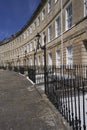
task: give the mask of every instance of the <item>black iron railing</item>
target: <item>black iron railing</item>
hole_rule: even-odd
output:
[[[13,70],[16,72],[19,72],[19,68],[15,66],[14,66]]]
[[[62,115],[69,123],[73,130],[87,130],[87,66],[85,65],[75,65],[71,66],[58,66],[60,67],[54,66],[46,66],[46,71],[44,74],[44,66],[30,66],[26,67],[20,66],[19,68],[19,72],[22,74],[24,74],[25,71],[28,71],[28,77],[34,82],[39,84],[40,83],[44,83],[44,76],[46,77],[45,84],[45,92],[50,101],[53,103]],[[10,67],[9,69],[11,69]]]
[[[28,66],[28,76],[33,82],[37,84],[44,83],[44,66]]]
[[[22,74],[24,74],[24,66],[20,66],[19,68],[19,72]]]
[[[68,121],[71,127],[72,125],[73,130],[86,130],[87,122],[87,88],[87,66],[78,65],[80,66],[74,65],[76,66],[60,66],[60,68],[56,68],[56,66],[51,67],[49,73],[48,71],[47,80],[46,86],[47,85],[46,93],[51,102],[52,102],[64,117],[67,121],[67,123]]]
[[[28,69],[28,75],[29,79],[33,81],[35,84],[36,81],[36,77],[35,79],[36,75],[36,70],[34,66],[29,66]]]
[[[72,66],[58,66],[60,67],[52,66],[47,66],[46,69],[46,86],[45,91],[49,99],[56,107],[64,117],[69,123],[73,130],[85,130],[87,129],[86,125],[87,127],[87,66],[85,65],[74,65]],[[40,83],[44,82],[44,66],[32,66],[29,70],[28,75],[29,73],[29,78],[35,82],[39,84]]]

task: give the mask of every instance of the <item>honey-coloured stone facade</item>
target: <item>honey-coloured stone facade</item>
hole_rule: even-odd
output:
[[[40,4],[39,5],[29,21],[26,24],[20,31],[13,35],[11,37],[0,42],[0,66],[5,66],[5,67],[10,65],[12,66],[16,66],[35,65],[43,65],[44,61],[43,60],[44,53],[43,55],[43,50],[39,49],[38,49],[36,55],[34,51],[37,45],[36,34],[38,33],[41,35],[40,40],[40,44],[42,45],[44,44],[43,37],[43,32],[45,36],[46,34],[46,56],[47,66],[51,63],[52,65],[56,65],[57,60],[56,53],[59,49],[60,53],[60,64],[62,64],[66,65],[67,63],[67,47],[72,46],[72,64],[87,64],[87,16],[84,15],[84,10],[85,6],[84,4],[84,0],[56,0],[58,1],[53,0],[41,0]],[[56,21],[59,16],[60,18],[60,33],[57,37],[56,35]],[[71,19],[67,20],[68,13],[66,12],[71,11],[72,15],[71,14]],[[71,20],[72,24],[69,29],[68,27],[67,29],[67,21],[70,22],[69,20]],[[50,53],[52,57],[52,63],[49,61],[49,55]],[[48,12],[49,5],[49,1],[50,1],[50,11]],[[71,3],[72,10],[68,8]],[[51,40],[49,41],[49,33],[51,36]],[[51,25],[51,29],[50,34],[49,32],[49,28]],[[34,53],[35,55],[35,57],[34,58]]]

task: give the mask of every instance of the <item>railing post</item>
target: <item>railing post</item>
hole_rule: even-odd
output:
[[[85,90],[84,85],[85,87],[84,82],[84,78],[82,81],[82,85],[83,97],[83,130],[86,130],[86,126],[85,117]]]
[[[81,112],[80,107],[80,103],[81,105],[80,100],[80,87],[81,83],[80,85],[81,76],[77,78],[77,87],[78,91],[77,89],[78,95],[78,112],[79,116],[78,114],[79,118],[78,124],[79,126],[79,130],[81,130],[81,119],[80,110]],[[80,64],[78,67],[77,65],[77,71],[79,75],[80,68]]]

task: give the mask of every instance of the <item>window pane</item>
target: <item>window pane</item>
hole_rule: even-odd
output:
[[[56,66],[59,67],[60,67],[60,51],[58,51],[60,50],[56,51]]]
[[[49,43],[52,39],[52,26],[49,26],[48,31],[48,41]]]
[[[73,59],[72,50],[72,46],[68,46],[70,47],[67,47],[66,57],[66,61],[67,65],[72,65],[73,63]]]
[[[50,12],[51,8],[51,0],[48,0],[48,14]]]
[[[60,23],[60,18],[59,16],[56,20],[55,25],[56,37],[60,35],[61,30]]]
[[[72,25],[72,3],[67,7],[66,12],[66,29],[69,29]]]
[[[48,65],[50,65],[51,67],[52,63],[52,54],[50,52],[48,55],[48,62],[49,60]]]
[[[87,16],[87,0],[84,0],[84,16]]]
[[[43,32],[42,35],[42,45],[44,45],[44,44],[45,32]]]
[[[45,8],[42,13],[42,20],[46,19],[45,18]]]

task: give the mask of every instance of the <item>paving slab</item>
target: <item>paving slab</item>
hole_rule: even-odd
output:
[[[0,70],[0,130],[70,130],[69,126],[68,125],[57,110],[51,103],[47,98],[40,88],[40,85],[39,87],[32,84],[28,81],[26,77],[21,75],[16,72],[5,70]]]

